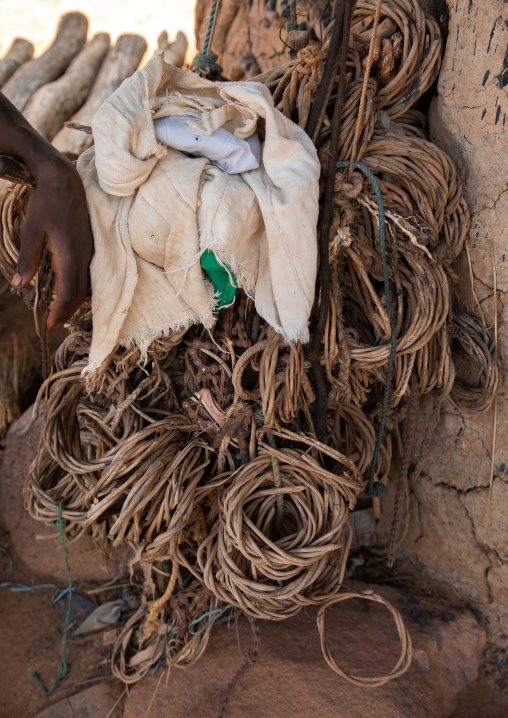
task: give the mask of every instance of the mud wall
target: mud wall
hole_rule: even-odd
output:
[[[397,554],[406,568],[423,567],[425,575],[450,596],[465,599],[478,611],[487,627],[491,643],[490,662],[492,671],[499,676],[508,668],[506,625],[508,618],[508,416],[505,383],[508,375],[508,335],[506,324],[508,277],[508,173],[506,121],[508,117],[508,9],[506,4],[492,0],[456,0],[449,8],[448,37],[436,95],[430,105],[430,138],[453,158],[461,174],[471,215],[469,246],[471,270],[465,252],[461,258],[456,286],[458,304],[483,314],[488,325],[492,326],[497,312],[499,349],[505,378],[499,388],[496,407],[482,415],[467,415],[444,405],[432,442],[416,448],[423,457],[420,476],[413,476],[408,533]],[[435,407],[428,403],[423,407],[419,435],[423,437],[435,414]],[[380,541],[386,540],[390,514],[387,510],[379,531]],[[497,303],[494,299],[494,267],[497,280]],[[481,377],[469,375],[468,382],[481,381]],[[492,483],[491,466],[494,447]]]

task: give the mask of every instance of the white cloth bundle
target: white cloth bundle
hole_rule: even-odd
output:
[[[316,231],[318,212],[318,183],[320,167],[314,146],[306,133],[275,109],[268,89],[259,83],[214,83],[164,63],[162,53],[156,53],[149,63],[131,77],[98,109],[92,124],[94,145],[79,158],[78,169],[86,190],[95,247],[91,268],[93,332],[88,371],[98,368],[118,344],[139,346],[143,354],[155,338],[198,322],[211,329],[214,322],[214,298],[211,284],[206,280],[200,266],[200,256],[207,248],[235,273],[239,286],[254,298],[258,313],[286,339],[308,341],[308,321],[314,298],[317,260]],[[259,168],[240,174],[226,174],[205,158],[191,158],[176,149],[162,146],[155,138],[154,121],[160,117],[184,115],[189,126],[204,135],[210,135],[221,127],[243,140],[260,131],[264,137]]]
[[[155,137],[161,143],[190,154],[195,157],[205,157],[211,160],[212,164],[231,174],[246,172],[259,167],[261,150],[257,133],[243,140],[221,127],[210,135],[203,134],[191,128],[188,124],[188,120],[196,120],[197,116],[168,116],[154,120]]]

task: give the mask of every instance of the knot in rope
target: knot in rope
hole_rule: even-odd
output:
[[[209,21],[202,50],[195,55],[192,65],[190,69],[201,76],[211,80],[217,80],[222,74],[223,68],[217,63],[218,55],[210,49],[212,44],[212,40],[219,8],[220,0],[212,0],[212,5],[210,11]]]
[[[308,45],[297,52],[297,58],[301,64],[296,66],[297,72],[304,75],[311,75],[309,82],[309,90],[313,91],[316,90],[323,77],[324,67],[322,54],[319,48],[314,45]]]
[[[335,178],[334,188],[336,193],[340,193],[344,199],[355,199],[361,193],[363,186],[363,179],[359,172],[354,172],[351,177],[350,181],[347,180],[345,175],[337,174]]]
[[[374,481],[373,483],[368,485],[365,490],[366,495],[372,498],[381,498],[385,496],[387,492],[387,488],[379,481]]]
[[[218,55],[212,51],[206,53],[200,50],[194,58],[191,70],[210,80],[216,79],[222,75],[223,68],[217,63]]]

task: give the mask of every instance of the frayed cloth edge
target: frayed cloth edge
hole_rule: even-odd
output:
[[[194,325],[201,324],[207,329],[211,329],[215,321],[214,316],[206,322],[195,314],[186,319],[172,325],[141,331],[126,335],[118,338],[118,344],[125,348],[139,348],[141,355],[141,361],[145,364],[148,360],[148,350],[153,341],[166,336],[173,332],[177,332],[183,329],[187,329]],[[109,355],[108,353],[102,360],[91,359],[85,368],[81,371],[81,376],[84,377],[100,369]]]

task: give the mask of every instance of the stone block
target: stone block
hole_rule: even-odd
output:
[[[118,701],[118,686],[114,687],[107,683],[100,683],[79,692],[59,702],[37,714],[36,718],[107,718],[121,718],[122,714],[122,710],[119,705],[115,706]]]
[[[26,475],[36,454],[40,433],[40,422],[36,423],[25,436],[25,428],[32,415],[32,409],[29,409],[10,427],[2,464],[0,470],[0,511],[2,523],[10,533],[12,544],[11,549],[15,562],[22,561],[28,571],[39,577],[52,578],[55,583],[67,583],[67,578],[64,556],[61,546],[58,530],[33,519],[24,508],[23,487]],[[106,564],[90,537],[84,536],[78,540],[68,544],[71,573],[74,581],[103,582],[115,575],[123,552],[119,549]]]
[[[393,589],[362,585],[355,588],[376,588],[403,613],[414,645],[414,660],[411,668],[403,677],[372,690],[354,686],[335,674],[324,661],[314,620],[310,611],[283,622],[260,622],[259,659],[241,678],[230,695],[224,718],[272,718],[276,716],[296,718],[338,718],[438,718],[448,716],[453,708],[457,695],[476,678],[482,655],[484,635],[471,613],[450,611],[439,602],[409,596]],[[149,718],[214,718],[229,683],[243,663],[234,629],[229,630],[226,622],[215,626],[207,650],[197,663],[187,668],[173,668],[168,679],[159,673],[149,675],[130,690],[125,707],[124,718],[140,718],[153,697]],[[391,616],[386,609],[366,601],[354,600],[333,606],[327,613],[325,625],[327,638],[340,665],[348,671],[363,674],[384,674],[399,656],[399,645]],[[244,654],[248,650],[250,639],[248,624],[242,619],[237,628]]]

